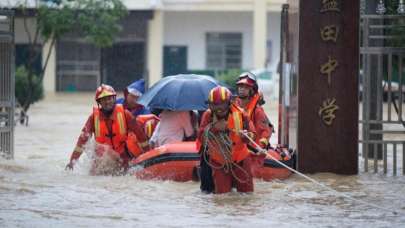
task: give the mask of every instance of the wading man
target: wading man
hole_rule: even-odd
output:
[[[148,150],[148,144],[147,139],[141,126],[140,127],[132,114],[121,105],[116,103],[116,91],[110,86],[104,84],[97,88],[95,99],[98,106],[93,108],[93,112],[89,117],[79,137],[75,148],[65,169],[73,169],[74,165],[81,155],[84,149],[84,146],[93,135],[95,136],[96,145],[94,162],[91,169],[91,174],[106,174],[104,168],[108,168],[113,172],[122,170],[126,170],[128,166],[128,162],[131,156],[127,151],[133,149],[128,147],[128,133],[133,131],[138,141],[132,144],[140,147],[144,151]],[[113,168],[109,167],[105,167],[101,164],[107,160],[112,163],[107,163],[114,166]]]
[[[248,140],[245,138],[245,134],[253,138],[255,133],[253,124],[247,117],[240,108],[231,103],[231,92],[225,87],[217,86],[210,91],[208,101],[209,105],[209,109],[203,114],[198,134],[197,145],[201,154],[201,190],[207,192],[214,191],[214,193],[225,193],[231,191],[234,184],[238,192],[251,192],[254,190],[250,164],[250,153],[247,148],[247,144]],[[209,181],[213,181],[213,186],[209,186]]]

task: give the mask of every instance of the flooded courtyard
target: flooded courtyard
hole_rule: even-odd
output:
[[[197,182],[178,183],[169,181],[146,181],[137,179],[131,176],[90,176],[88,172],[90,167],[90,158],[83,154],[73,172],[64,170],[82,127],[92,110],[93,94],[82,94],[60,94],[49,96],[45,100],[31,106],[29,127],[18,125],[15,130],[15,153],[14,160],[0,159],[0,227],[120,227],[124,226],[133,227],[290,227],[405,227],[405,177],[401,175],[394,177],[389,171],[387,175],[360,172],[358,176],[342,176],[326,173],[310,175],[315,179],[354,198],[397,211],[396,215],[391,212],[358,203],[340,196],[332,191],[324,189],[296,175],[286,180],[269,182],[256,181],[255,192],[247,195],[236,193],[221,195],[208,195],[201,193]],[[277,122],[276,104],[267,104],[266,110],[273,123]],[[363,170],[362,162],[359,167]]]

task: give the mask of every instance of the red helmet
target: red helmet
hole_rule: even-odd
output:
[[[225,87],[219,86],[216,87],[212,89],[211,90],[209,94],[208,102],[212,104],[219,104],[223,103],[230,102],[232,94],[230,90]]]
[[[256,84],[256,82],[249,78],[245,77],[246,78],[239,79],[236,83],[236,85],[246,85],[252,87],[254,87]]]
[[[102,98],[110,96],[115,96],[117,95],[113,87],[112,87],[108,85],[102,84],[102,85],[98,87],[96,91],[95,100],[97,101]]]
[[[239,77],[238,82],[237,80],[236,85],[238,85],[242,84],[247,85],[253,87],[254,91],[257,92],[258,90],[258,86],[256,77],[253,73],[249,72],[245,72],[239,75]]]

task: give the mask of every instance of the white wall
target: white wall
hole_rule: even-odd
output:
[[[164,17],[164,45],[182,45],[187,46],[188,55],[187,59],[188,63],[188,69],[206,69],[206,47],[205,34],[208,32],[242,32],[242,68],[247,69],[251,69],[253,65],[252,53],[253,49],[252,39],[253,35],[253,12],[190,12],[166,11]],[[272,53],[272,60],[278,59],[279,52],[280,32],[280,13],[276,12],[272,12],[268,14],[268,39],[271,39],[273,44]]]
[[[44,74],[43,84],[44,86],[44,91],[47,93],[52,93],[56,91],[55,85],[56,75],[56,54],[55,47],[53,47],[51,56],[50,56],[48,64]],[[24,25],[24,18],[15,18],[14,22],[15,38],[15,44],[28,44],[29,40],[27,32]],[[36,22],[35,18],[27,18],[27,27],[30,34],[32,41],[34,39],[36,26]],[[42,60],[44,64],[49,48],[50,43],[48,42],[43,46],[42,53]],[[42,39],[38,36],[38,44],[41,45]]]
[[[281,26],[281,13],[277,12],[270,12],[272,13],[267,13],[267,24],[268,28],[267,33],[267,40],[271,40],[272,42],[272,53],[270,65],[270,69],[273,71],[277,71],[277,65],[279,61],[280,51],[280,36],[281,30],[280,32]]]
[[[23,18],[15,18],[14,23],[14,27],[15,33],[14,31],[15,37],[15,43],[17,44],[21,44],[28,43],[28,36],[24,26],[24,22]],[[33,39],[35,32],[36,26],[36,22],[35,18],[27,18],[27,25],[29,33],[31,34],[32,38]],[[41,41],[41,39],[37,40],[40,41]]]
[[[186,45],[188,48],[188,69],[205,69],[206,65],[206,32],[242,32],[242,62],[243,68],[245,68],[252,65],[251,52],[252,54],[252,22],[252,13],[246,12],[237,13],[235,12],[165,12],[164,25],[164,45]]]

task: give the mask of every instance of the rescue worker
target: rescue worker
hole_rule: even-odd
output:
[[[263,149],[269,149],[269,141],[273,130],[271,125],[266,115],[264,110],[260,104],[262,103],[262,98],[258,91],[258,86],[256,76],[250,72],[245,72],[240,75],[238,80],[236,83],[238,96],[235,101],[245,112],[250,120],[253,122],[256,132],[256,138],[255,142]],[[251,168],[254,175],[258,172],[260,167],[262,167],[264,163],[265,155],[261,154],[262,155],[252,155],[250,159],[252,159],[252,163]],[[250,142],[247,147],[253,152],[258,152],[257,148]]]
[[[127,150],[132,148],[127,148],[128,134],[130,132],[134,132],[138,140],[137,145],[145,151],[148,150],[148,144],[147,139],[142,129],[138,124],[136,120],[130,112],[124,109],[122,105],[116,103],[116,92],[111,86],[103,84],[97,88],[95,98],[98,107],[93,107],[93,112],[89,117],[79,137],[75,148],[71,155],[70,160],[65,169],[73,169],[74,165],[81,155],[84,149],[84,146],[94,133],[96,144],[96,154],[94,163],[91,170],[92,174],[96,174],[99,159],[107,155],[116,160],[120,168],[127,168],[130,156]]]
[[[268,147],[270,138],[273,130],[271,125],[267,117],[263,108],[260,104],[263,98],[261,96],[258,91],[258,86],[257,81],[255,75],[249,72],[243,72],[239,77],[239,79],[236,83],[237,87],[237,92],[238,96],[235,101],[236,104],[243,109],[253,123],[255,127],[256,133],[256,143],[264,149]]]
[[[135,118],[138,124],[143,130],[146,136],[147,140],[151,139],[152,135],[158,124],[160,120],[156,115],[152,114],[149,114],[145,115],[139,115]],[[133,157],[137,157],[144,152],[147,152],[141,148],[137,142],[138,142],[138,140],[134,132],[129,132],[128,134],[128,138],[127,142],[128,148],[132,148],[128,151]],[[149,145],[149,141],[148,142]]]
[[[143,128],[146,135],[149,140],[155,128],[159,121],[159,118],[155,115],[151,113],[149,109],[138,103],[138,99],[142,96],[145,91],[145,79],[141,79],[134,82],[124,89],[124,98],[117,99],[117,104],[122,104],[126,110],[130,111],[136,118],[139,125]],[[134,133],[130,132],[128,135],[128,146],[133,149],[129,150],[129,151],[132,156],[136,157],[140,155],[143,151],[137,144],[137,139]]]
[[[138,99],[142,96],[145,91],[145,83],[144,79],[141,79],[134,82],[124,89],[124,98],[117,99],[117,103],[123,105],[125,109],[129,110],[134,116],[149,114],[151,113],[149,109],[138,103],[137,104]]]
[[[240,108],[231,102],[231,93],[226,87],[217,86],[210,91],[208,101],[209,105],[209,109],[203,114],[198,134],[197,146],[201,153],[201,190],[210,192],[206,182],[213,180],[214,193],[223,193],[230,192],[234,184],[238,192],[253,192],[254,188],[249,159],[250,153],[247,148],[248,139],[243,135],[247,134],[254,139],[255,132],[253,124],[244,114]],[[207,165],[212,168],[212,177],[209,176],[211,171],[203,165]]]

